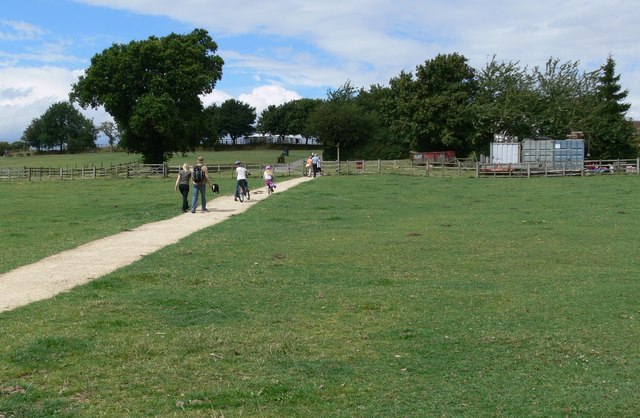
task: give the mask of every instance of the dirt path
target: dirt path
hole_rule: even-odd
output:
[[[243,203],[234,201],[233,196],[220,196],[208,202],[208,212],[185,213],[170,219],[143,225],[137,228],[91,242],[78,247],[46,258],[38,262],[15,269],[0,276],[0,312],[14,309],[32,302],[45,299],[110,273],[166,246],[172,244],[197,231],[225,220],[231,216],[243,212],[251,206],[268,197],[265,187],[252,191],[251,200]],[[311,178],[302,177],[277,183],[277,194]]]

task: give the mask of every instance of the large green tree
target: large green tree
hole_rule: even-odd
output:
[[[24,132],[22,139],[31,146],[39,150],[44,148],[48,149],[52,149],[56,147],[61,151],[65,149],[72,153],[78,152],[90,148],[95,148],[95,143],[98,131],[91,120],[85,117],[69,102],[59,102],[50,106],[47,110],[41,117],[34,119]]]
[[[116,44],[93,57],[90,66],[73,86],[70,97],[84,107],[103,107],[114,119],[121,131],[120,146],[129,152],[140,153],[147,164],[165,161],[174,153],[192,151],[200,143],[203,128],[202,117],[203,108],[199,95],[211,93],[217,81],[221,79],[223,60],[215,54],[217,45],[204,29],[197,29],[186,35],[173,34],[160,38],[154,36],[142,41],[133,41],[126,45]]]
[[[633,141],[635,130],[632,122],[627,118],[626,114],[630,107],[629,103],[624,102],[628,94],[628,90],[622,90],[620,83],[620,75],[615,75],[615,62],[610,55],[598,73],[598,82],[595,90],[594,99],[590,104],[593,106],[590,119],[587,123],[586,133],[588,150],[592,157],[604,159],[636,157],[638,153]]]
[[[415,79],[412,74],[404,72],[390,81],[391,93],[391,101],[386,107],[393,134],[396,135],[412,149],[417,151],[436,150],[444,148],[454,149],[463,153],[469,149],[469,138],[473,135],[472,114],[472,105],[477,89],[474,69],[469,66],[465,57],[456,53],[444,55],[439,55],[416,68]]]
[[[35,149],[39,151],[46,147],[47,147],[48,139],[43,129],[43,122],[41,117],[33,118],[31,122],[26,128],[22,135],[21,140],[30,147]]]
[[[305,140],[306,145],[312,136],[309,125],[309,118],[315,109],[322,104],[322,100],[318,99],[312,99],[304,98],[285,103],[283,106],[286,114],[285,118],[287,129],[289,135],[301,135]]]
[[[379,85],[371,85],[368,90],[363,88],[359,92],[355,100],[364,113],[368,114],[369,118],[372,122],[369,136],[366,142],[361,148],[362,152],[367,158],[384,159],[401,159],[407,157],[409,150],[406,144],[400,141],[391,133],[389,120],[384,105],[391,100],[392,93],[390,88]]]
[[[289,128],[287,124],[286,111],[287,109],[282,105],[270,105],[262,111],[260,118],[257,124],[257,130],[264,135],[268,134],[277,136],[282,143],[286,135],[289,134]]]
[[[298,135],[302,136],[307,144],[311,136],[309,125],[309,117],[314,110],[323,102],[319,99],[312,99],[304,98],[291,101],[278,105],[269,105],[261,114],[257,126],[257,130],[263,134],[277,135],[280,142],[284,142],[286,135]]]
[[[205,147],[213,147],[223,135],[220,118],[220,107],[214,103],[204,109],[203,114],[203,126],[201,143]]]
[[[533,125],[534,118],[532,106],[537,97],[535,93],[533,77],[529,74],[516,63],[511,62],[507,63],[496,61],[495,56],[487,65],[477,72],[478,89],[473,104],[473,121],[474,133],[471,145],[472,150],[481,153],[489,149],[490,144],[494,139],[494,134],[501,133],[523,138],[535,136]]]
[[[324,146],[324,159],[333,159],[338,157],[338,151],[340,159],[356,159],[372,158],[373,156],[366,154],[364,149],[371,138],[372,134],[375,130],[376,121],[371,113],[367,112],[356,101],[358,91],[348,81],[335,91],[329,91],[326,100],[315,108],[309,117],[309,132]]]
[[[248,104],[235,99],[228,99],[221,104],[219,112],[220,124],[220,132],[229,136],[232,140],[233,144],[236,144],[237,139],[241,136],[249,135],[255,132],[256,110]]]
[[[550,58],[543,69],[536,66],[533,71],[535,98],[529,105],[533,118],[531,125],[536,135],[559,139],[565,138],[571,131],[579,131],[583,129],[585,100],[593,90],[594,74],[581,72],[577,61],[562,62],[555,58]]]

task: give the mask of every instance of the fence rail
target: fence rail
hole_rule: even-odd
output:
[[[39,167],[0,168],[0,181],[37,181],[101,179],[110,178],[164,178],[178,174],[180,166],[171,166],[167,164],[144,164],[136,162],[115,165],[96,167],[67,168]],[[294,163],[272,164],[278,177],[298,176],[302,174],[301,162]],[[208,166],[210,178],[235,177],[235,164],[212,164]],[[254,176],[261,176],[263,167],[267,164],[248,164],[247,168],[252,171]]]
[[[0,181],[35,181],[58,180],[69,180],[88,179],[111,178],[152,177],[162,177],[166,176],[166,167],[162,164],[125,163],[127,164],[122,164],[98,167],[94,166],[90,167],[57,168],[47,167],[0,168]]]
[[[586,160],[576,167],[545,163],[496,164],[478,162],[468,159],[458,159],[451,161],[417,163],[409,159],[401,160],[374,160],[328,161],[322,162],[321,175],[395,174],[417,176],[464,177],[510,177],[606,175],[613,174],[640,175],[640,158],[633,160]],[[66,168],[41,168],[33,167],[11,168],[0,168],[0,181],[32,181],[119,178],[164,178],[178,174],[179,166],[170,166],[166,164],[144,164],[136,162],[102,167]],[[309,171],[301,160],[290,163],[273,164],[275,177],[285,177],[309,175]],[[210,177],[216,179],[235,176],[235,164],[209,164],[208,168]],[[247,164],[247,168],[254,176],[260,176],[265,163]]]
[[[415,176],[469,177],[473,177],[476,170],[476,164],[474,160],[466,159],[458,159],[449,161],[433,162],[416,162],[409,159],[403,160],[365,160],[343,161],[326,161],[322,162],[322,175],[349,175],[372,174],[395,174]]]
[[[633,160],[626,159],[606,160],[586,160],[579,163],[550,163],[552,162],[538,163],[496,164],[492,163],[478,163],[476,167],[476,177],[529,177],[542,176],[546,177],[565,176],[579,176],[608,174],[627,175],[631,174],[636,175],[640,174],[640,158]]]

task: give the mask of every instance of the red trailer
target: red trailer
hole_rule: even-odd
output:
[[[451,151],[444,151],[418,152],[414,153],[413,158],[414,163],[440,162],[448,162],[453,160],[456,158],[455,151],[449,150]]]

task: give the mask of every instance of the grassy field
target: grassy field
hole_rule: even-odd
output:
[[[420,178],[388,175],[325,177],[275,195],[241,215],[202,231],[139,262],[66,294],[0,315],[0,417],[219,416],[302,417],[549,416],[635,417],[640,409],[640,358],[638,236],[640,214],[639,181],[636,177],[599,177],[507,180]]]
[[[34,155],[21,157],[0,157],[0,168],[32,167],[63,168],[100,167],[140,161],[142,156],[135,154],[130,154],[123,152],[111,152],[103,150],[95,153]],[[237,151],[205,151],[183,155],[175,155],[168,163],[174,166],[181,165],[185,162],[193,164],[198,156],[202,155],[208,164],[230,164],[237,160],[249,163],[275,163],[281,154],[281,150],[270,150]],[[304,150],[291,149],[284,161],[289,162],[308,157],[310,151]]]
[[[0,274],[16,267],[37,261],[45,257],[80,245],[93,240],[134,228],[143,224],[173,217],[181,213],[181,195],[174,191],[175,177],[147,179],[142,178],[103,180],[79,180],[64,182],[0,182],[0,242],[6,243],[0,253]],[[235,179],[229,177],[215,180],[220,186],[222,194],[232,194],[235,186]],[[258,175],[249,179],[250,188],[261,187],[263,183]],[[216,198],[208,192],[207,199]]]

